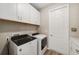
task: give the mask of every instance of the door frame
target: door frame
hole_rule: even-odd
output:
[[[53,11],[66,7],[67,7],[68,11],[68,17],[67,15],[68,19],[68,34],[69,32],[68,37],[69,40],[68,45],[69,45],[68,48],[69,46],[68,50],[68,54],[70,54],[70,29],[69,31],[70,26],[69,13],[69,4],[62,4],[64,5],[59,5],[57,8],[57,6],[53,8],[51,8],[48,10],[49,16],[49,22],[47,23],[49,23],[48,27],[49,25],[48,29],[49,27],[48,32],[48,49],[50,49],[49,45],[50,35],[49,37],[50,33],[50,21],[51,17],[50,19],[51,15],[50,17],[50,12]]]

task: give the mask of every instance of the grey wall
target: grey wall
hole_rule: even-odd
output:
[[[8,21],[1,21],[0,19],[0,32],[9,32],[22,31],[37,31],[38,27],[33,25],[20,23]]]
[[[69,4],[69,15],[70,17],[69,16],[70,20],[70,36],[73,37],[79,37],[79,3],[73,3]],[[78,30],[74,32],[75,31],[71,31],[71,28],[76,28]]]

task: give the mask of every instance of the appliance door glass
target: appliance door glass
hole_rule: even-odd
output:
[[[47,38],[46,36],[43,40],[42,38],[41,45],[41,50],[45,49],[44,48],[47,44]]]

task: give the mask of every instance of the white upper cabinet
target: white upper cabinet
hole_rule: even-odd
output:
[[[40,25],[40,12],[35,9],[35,8],[31,6],[31,19],[34,24]]]
[[[13,20],[17,20],[17,16],[16,5],[15,3],[0,3],[0,18],[2,19]]]
[[[23,22],[26,22],[31,24],[40,25],[40,15],[39,11],[37,11],[34,7],[29,4],[26,4],[22,3],[24,4],[21,3],[19,4],[17,4],[18,17],[19,20]]]
[[[29,4],[27,3],[17,3],[19,4],[13,3],[0,3],[0,18],[5,20],[9,20],[19,22],[32,24],[36,25],[40,25],[40,13],[33,7]]]
[[[33,7],[29,4],[26,4],[22,3],[24,4],[21,3],[19,4],[17,4],[18,17],[19,20],[23,22],[26,22],[31,24],[40,25],[40,13]]]
[[[23,22],[30,22],[30,6],[31,5],[27,4],[22,3],[24,4],[21,3],[19,4],[17,4],[17,6],[18,18],[20,20]]]

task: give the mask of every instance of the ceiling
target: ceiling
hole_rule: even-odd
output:
[[[51,4],[52,3],[31,3],[31,5],[35,7],[35,8],[39,10]]]

